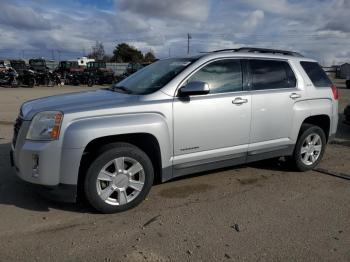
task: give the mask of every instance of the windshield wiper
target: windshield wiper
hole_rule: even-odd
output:
[[[115,91],[122,91],[124,93],[128,94],[132,94],[132,91],[127,88],[124,86],[113,86],[109,88],[108,89],[108,90]]]

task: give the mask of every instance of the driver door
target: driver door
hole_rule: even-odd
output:
[[[251,112],[251,97],[249,92],[243,91],[243,78],[241,62],[239,59],[223,59],[208,63],[188,77],[185,83],[193,81],[200,81],[208,83],[210,90],[209,94],[203,95],[191,95],[185,98],[175,96],[173,106],[174,132],[174,156],[173,160],[174,170],[174,176],[183,175],[189,173],[241,163],[245,162],[248,147],[250,130]]]

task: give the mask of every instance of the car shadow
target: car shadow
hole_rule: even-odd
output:
[[[331,143],[335,144],[338,144],[350,147],[350,125],[344,122],[345,118],[343,113],[339,113],[339,118],[337,131],[335,139],[336,140]]]
[[[85,201],[82,201],[76,204],[72,203],[63,203],[50,200],[44,197],[39,193],[30,185],[20,180],[16,175],[14,169],[10,164],[10,158],[9,154],[11,146],[9,142],[4,144],[0,144],[0,205],[6,205],[15,206],[23,209],[41,212],[47,212],[51,209],[58,209],[66,211],[85,213],[97,213],[92,208],[87,205]]]

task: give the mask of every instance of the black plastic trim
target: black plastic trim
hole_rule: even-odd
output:
[[[260,150],[249,151],[248,153],[242,153],[220,157],[189,162],[187,163],[175,165],[173,167],[173,178],[195,173],[206,171],[243,164],[262,160],[276,157],[289,156],[293,154],[295,144],[290,145],[280,146],[276,147],[268,148]],[[165,179],[161,179],[164,181],[169,180],[169,176]]]

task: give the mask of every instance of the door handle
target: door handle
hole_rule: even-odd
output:
[[[243,99],[240,97],[235,98],[232,102],[232,103],[237,105],[241,105],[248,102],[248,99]]]
[[[290,96],[290,98],[295,99],[302,97],[301,96],[301,95],[296,93],[292,93]]]

